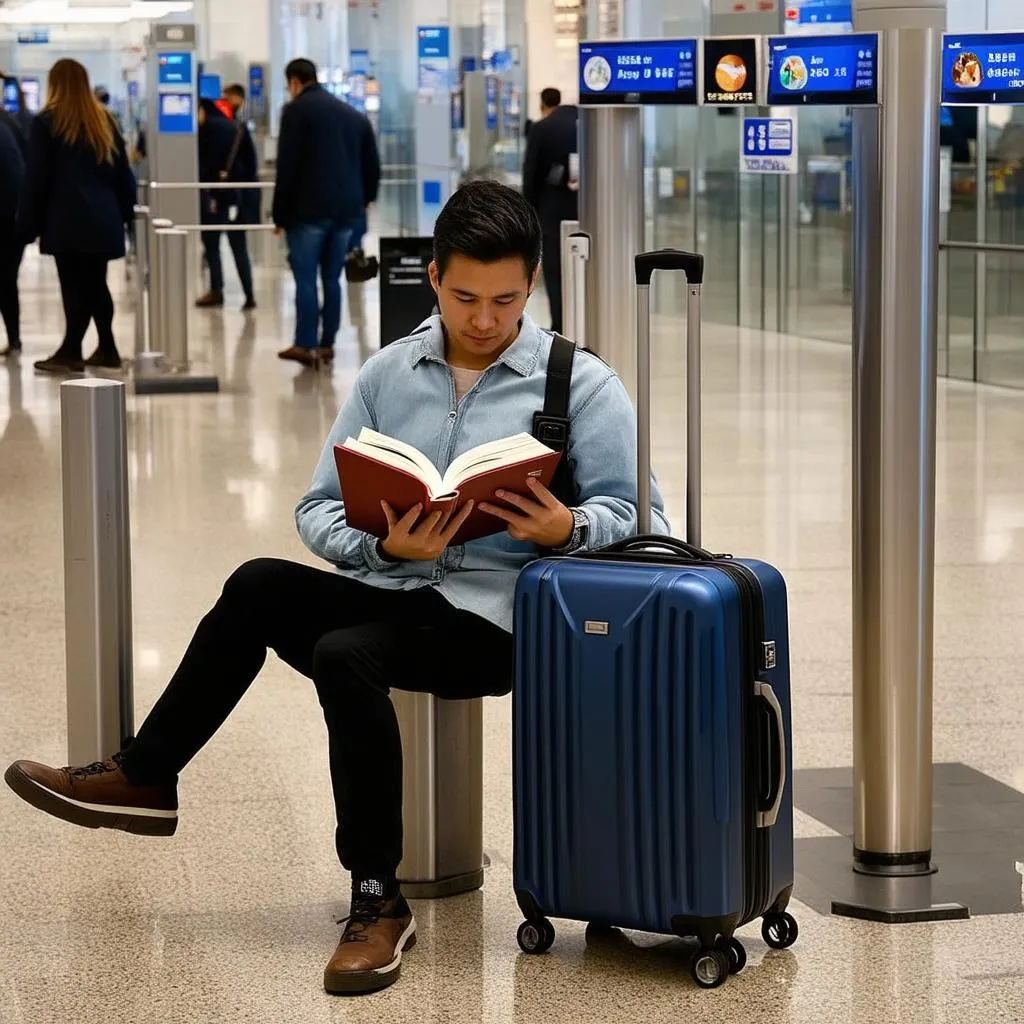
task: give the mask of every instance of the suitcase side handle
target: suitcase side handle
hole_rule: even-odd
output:
[[[703,284],[704,258],[702,254],[668,248],[636,255],[635,262],[636,283],[640,286],[650,286],[653,274],[656,270],[671,271],[684,271],[688,284],[699,285]]]
[[[656,549],[667,551],[694,561],[719,561],[723,556],[716,555],[704,549],[672,537],[659,535],[639,535],[607,546],[602,551],[610,553],[624,553],[650,551]]]
[[[765,700],[772,712],[777,730],[778,772],[778,781],[773,793],[772,803],[769,809],[758,811],[756,824],[758,828],[771,828],[776,824],[782,805],[787,779],[787,755],[784,716],[780,702],[771,685],[767,682],[757,681],[755,685],[755,694]]]

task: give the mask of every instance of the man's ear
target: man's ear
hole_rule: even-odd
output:
[[[428,275],[431,286],[435,293],[439,295],[440,280],[439,271],[436,261],[431,261],[428,267]]]
[[[540,275],[542,271],[542,264],[540,262],[534,271],[529,285],[528,296],[532,294],[538,283]]]

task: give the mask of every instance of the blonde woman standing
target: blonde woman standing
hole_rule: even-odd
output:
[[[125,256],[125,231],[133,215],[136,187],[122,138],[110,113],[95,99],[85,68],[75,60],[61,59],[50,71],[46,107],[33,124],[29,145],[26,197],[22,211],[22,236],[27,243],[39,238],[42,253],[55,256],[66,321],[65,337],[55,354],[34,364],[37,370],[55,373],[81,372],[86,365],[118,369],[122,365],[113,334],[114,304],[106,282],[108,262]],[[98,349],[83,361],[83,342],[91,320],[95,322],[99,337]]]

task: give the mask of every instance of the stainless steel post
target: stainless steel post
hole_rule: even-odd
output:
[[[634,256],[644,250],[644,180],[642,110],[638,107],[581,107],[579,118],[580,156],[580,227],[591,238],[591,254],[586,273],[586,334],[588,346],[603,357],[618,372],[632,397],[636,395],[636,362],[634,344],[636,322],[635,289],[631,287]]]
[[[171,229],[174,223],[164,218],[154,218],[150,220],[150,233],[148,241],[149,270],[148,279],[149,302],[148,307],[149,339],[149,352],[166,353],[166,342],[164,332],[166,322],[166,313],[161,308],[161,292],[164,285],[164,275],[160,260],[161,254],[157,237],[159,231]]]
[[[575,220],[561,221],[560,230],[560,246],[562,269],[562,278],[561,282],[563,315],[563,327],[566,332],[574,331],[576,323],[576,307],[575,282],[571,272],[572,266],[572,256],[570,244],[570,236],[575,232],[579,231],[579,222]],[[569,334],[571,340],[579,342],[573,334]]]
[[[149,251],[150,247],[149,228],[149,207],[144,205],[135,206],[135,234],[136,280],[135,354],[136,358],[143,352],[147,351],[147,304],[149,280]]]
[[[404,893],[411,898],[440,898],[479,889],[483,882],[483,721],[482,700],[448,701],[426,694],[393,691],[392,698],[398,718],[403,747],[403,793],[404,857],[397,873]]]
[[[944,26],[945,4],[937,0],[857,0],[857,30],[881,32],[881,109],[856,112],[855,133],[856,199],[854,425],[853,655],[854,683],[854,868],[865,874],[912,875],[932,872],[932,687],[936,426],[938,159],[939,34]]]
[[[123,383],[99,379],[69,381],[61,385],[61,420],[68,744],[68,764],[88,764],[110,757],[133,732],[132,613],[125,391]]]
[[[651,379],[652,369],[651,358],[650,283],[637,286],[637,360],[636,397],[638,440],[638,535],[645,535],[651,533],[652,507],[651,468],[652,464],[651,435],[652,408],[651,403]]]
[[[188,232],[174,228],[157,231],[157,246],[160,252],[160,266],[163,279],[161,285],[161,311],[165,318],[164,337],[166,362],[172,369],[185,370],[188,366],[188,242]]]
[[[587,347],[586,313],[587,307],[586,270],[590,255],[590,237],[584,233],[576,232],[570,238],[571,277],[573,296],[573,339],[578,346]]]
[[[686,505],[687,525],[686,534],[688,542],[698,547],[702,545],[702,359],[701,284],[688,284],[687,323],[687,478]]]

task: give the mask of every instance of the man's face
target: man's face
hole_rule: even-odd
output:
[[[292,100],[296,99],[303,91],[303,85],[296,79],[289,79],[287,85],[289,94]]]
[[[451,257],[443,277],[439,280],[437,263],[431,263],[429,270],[430,279],[436,293],[443,322],[448,332],[448,361],[468,368],[483,369],[495,361],[517,336],[518,324],[537,279],[537,272],[529,279],[522,257],[513,256],[491,263],[485,263],[456,253]]]
[[[240,96],[235,93],[225,93],[224,97],[236,114],[241,110],[244,105],[244,101]]]

